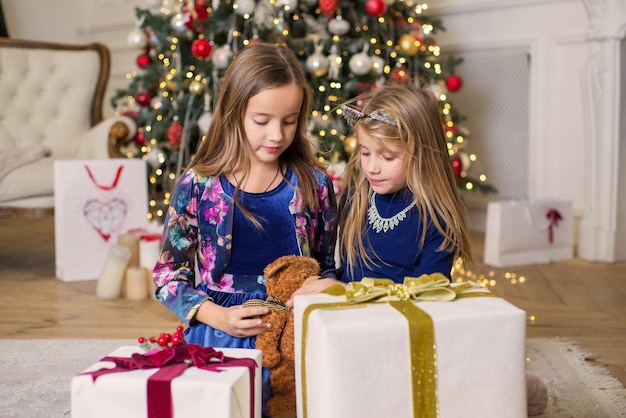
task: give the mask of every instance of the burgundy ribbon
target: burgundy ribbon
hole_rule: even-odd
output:
[[[83,373],[91,375],[94,383],[98,377],[106,374],[136,370],[158,368],[160,369],[148,379],[147,388],[148,418],[173,418],[173,407],[171,391],[171,380],[180,375],[189,367],[194,366],[200,369],[216,372],[222,372],[227,367],[248,367],[250,378],[250,417],[254,418],[255,373],[258,366],[255,360],[250,358],[233,358],[224,356],[223,352],[217,351],[211,347],[205,347],[195,344],[185,344],[178,346],[171,346],[150,355],[135,353],[130,357],[118,357],[106,356],[100,360],[116,363],[114,368],[103,368],[93,372]]]
[[[110,186],[98,184],[90,169],[86,164],[85,168],[91,180],[94,184],[98,188],[102,190],[110,190],[114,189],[117,185],[119,181],[122,171],[124,167],[123,165],[120,165],[117,170],[115,178],[114,178],[113,182]]]
[[[553,244],[554,238],[554,233],[553,228],[557,226],[560,220],[562,220],[562,216],[558,210],[553,208],[549,208],[546,213],[546,217],[549,221],[548,229],[548,233],[549,243]]]

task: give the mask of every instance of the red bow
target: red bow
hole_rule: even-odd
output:
[[[553,244],[554,237],[554,233],[553,228],[557,226],[560,220],[562,220],[562,216],[558,210],[553,208],[549,208],[546,213],[546,217],[549,221],[548,230],[549,238],[549,242]]]
[[[233,358],[224,356],[223,352],[217,351],[211,347],[205,347],[195,344],[185,344],[178,346],[171,346],[150,355],[135,353],[130,357],[104,357],[100,361],[111,361],[117,366],[113,368],[103,368],[93,372],[84,373],[92,376],[94,383],[98,377],[106,374],[144,369],[159,368],[157,372],[149,377],[147,386],[148,398],[148,418],[172,418],[173,412],[171,389],[171,380],[180,375],[189,367],[193,366],[205,370],[220,372],[226,367],[247,367],[250,375],[250,410],[251,418],[254,416],[254,384],[256,367],[258,366],[252,358]]]

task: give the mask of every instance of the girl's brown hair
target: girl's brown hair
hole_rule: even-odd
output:
[[[437,100],[431,90],[421,89],[411,84],[387,83],[360,99],[362,103],[361,112],[366,115],[381,109],[395,119],[395,125],[366,117],[359,119],[354,125],[354,133],[360,127],[383,146],[390,141],[407,151],[403,161],[408,188],[412,193],[424,226],[420,240],[423,247],[428,222],[432,222],[445,238],[440,250],[453,252],[456,258],[467,264],[472,263],[472,258],[467,225],[467,214],[458,190],[447,148],[442,118]],[[354,268],[357,255],[361,255],[365,263],[370,266],[375,262],[367,255],[363,235],[369,199],[373,191],[360,165],[360,156],[357,148],[347,164],[344,194],[348,204],[343,205],[340,221],[342,231],[340,247],[347,259],[347,264],[350,269]]]
[[[311,110],[313,95],[311,88],[298,60],[290,49],[284,45],[256,44],[245,47],[236,55],[226,72],[221,84],[211,123],[205,138],[188,166],[200,175],[207,176],[221,176],[243,167],[243,177],[239,183],[244,184],[250,170],[250,157],[243,125],[243,116],[249,99],[264,90],[294,84],[302,89],[303,97],[294,142],[279,156],[279,165],[282,169],[288,166],[293,170],[299,180],[299,189],[303,199],[304,206],[315,211],[318,205],[317,185],[310,167],[315,166],[323,168],[316,156],[318,144],[306,135],[307,120]],[[245,215],[257,225],[253,215],[240,204],[237,197],[240,190],[238,184],[235,189],[235,202]]]

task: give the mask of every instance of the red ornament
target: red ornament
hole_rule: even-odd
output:
[[[394,67],[391,72],[390,76],[392,80],[398,83],[405,83],[408,79],[408,72],[406,68],[404,67]]]
[[[146,91],[139,91],[141,92],[137,92],[134,96],[135,101],[141,106],[145,107],[149,105],[153,97],[153,96],[150,92]]]
[[[463,171],[463,165],[462,160],[459,154],[455,153],[452,159],[452,165],[455,177],[458,181]]]
[[[209,41],[205,39],[201,38],[193,41],[191,45],[191,51],[194,56],[195,57],[200,60],[205,58],[209,56],[212,52],[212,47]]]
[[[259,44],[263,43],[263,40],[257,37],[252,37],[254,38],[249,39],[248,44],[248,46],[253,45]]]
[[[375,17],[383,15],[387,9],[387,3],[383,0],[367,0],[365,4],[365,9],[368,14]]]
[[[136,63],[138,67],[142,69],[149,65],[153,63],[152,57],[149,54],[146,53],[139,55],[136,60]]]
[[[184,2],[182,10],[183,12],[188,18],[186,19],[185,26],[189,29],[198,33],[204,32],[205,27],[204,23],[208,16],[208,12],[207,7],[204,0],[196,0],[194,6],[190,11],[187,5],[188,2]]]
[[[140,146],[146,145],[145,136],[143,128],[138,128],[135,135],[134,140],[135,143]]]
[[[463,79],[460,76],[456,75],[450,75],[446,80],[446,88],[451,92],[455,92],[459,91],[462,87],[463,83]]]
[[[450,126],[446,125],[445,130],[450,133],[452,134],[456,134],[459,130],[457,126],[455,125]]]
[[[176,120],[174,120],[167,130],[167,134],[170,144],[176,148],[180,147],[183,129],[183,126]]]
[[[331,16],[336,12],[338,5],[338,0],[319,0],[319,6],[321,11],[326,17],[330,17]]]

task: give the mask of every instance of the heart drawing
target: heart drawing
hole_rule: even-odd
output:
[[[104,240],[108,241],[112,234],[121,223],[126,215],[127,211],[127,205],[123,200],[115,198],[107,202],[102,202],[97,199],[90,199],[84,204],[83,213],[88,222],[92,225]]]

